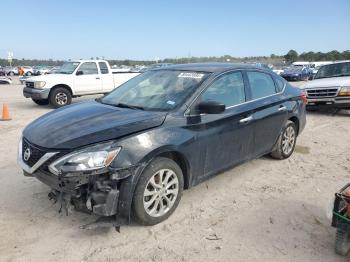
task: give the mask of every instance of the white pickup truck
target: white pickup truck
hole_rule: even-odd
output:
[[[321,66],[317,73],[312,81],[308,81],[302,88],[305,92],[308,100],[307,109],[314,109],[325,106],[340,109],[350,109],[350,61],[343,61]]]
[[[57,73],[32,77],[25,80],[25,86],[23,90],[23,95],[27,98],[31,98],[37,105],[45,105],[50,104],[56,108],[70,104],[73,97],[77,97],[85,95],[100,94],[104,94],[108,93],[125,82],[140,74],[137,72],[114,72],[112,71],[108,62],[103,60],[79,60],[77,61],[73,61],[65,62]]]

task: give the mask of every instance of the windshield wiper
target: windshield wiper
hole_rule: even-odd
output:
[[[126,104],[122,103],[116,103],[118,104],[113,105],[117,107],[126,108],[135,109],[144,110],[144,107],[131,105]]]
[[[114,103],[107,103],[102,101],[102,97],[98,98],[96,98],[95,101],[103,104],[112,106],[117,107],[126,108],[142,110],[145,110],[144,107],[139,106],[135,106],[122,103],[112,104]]]

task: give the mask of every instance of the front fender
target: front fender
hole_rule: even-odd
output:
[[[125,179],[120,180],[120,192],[118,206],[118,213],[117,220],[119,224],[129,223],[131,214],[131,209],[133,196],[136,186],[143,171],[154,158],[165,153],[176,153],[182,156],[185,161],[187,171],[192,170],[190,157],[196,157],[199,155],[192,151],[195,147],[191,144],[196,142],[191,131],[181,128],[173,127],[175,128],[160,128],[154,129],[123,139],[118,143],[122,148],[116,159],[112,162],[111,167],[120,170],[128,170],[128,174]],[[191,179],[191,172],[186,172],[189,174],[187,179]],[[180,152],[179,148],[183,149]]]

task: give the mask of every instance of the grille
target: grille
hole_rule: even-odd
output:
[[[32,145],[27,141],[24,139],[23,138],[22,147],[22,158],[25,163],[29,166],[31,167],[35,165],[41,157],[45,155],[46,152]],[[25,151],[29,148],[30,150],[30,155],[29,159],[25,160],[24,157]]]
[[[34,82],[26,82],[26,87],[30,88],[34,88]]]
[[[310,98],[322,98],[333,97],[337,96],[338,90],[338,88],[322,88],[318,89],[308,89],[307,92],[307,97]]]

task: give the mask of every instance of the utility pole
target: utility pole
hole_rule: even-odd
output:
[[[11,68],[12,66],[13,52],[9,51],[8,54],[8,61],[10,65]]]

